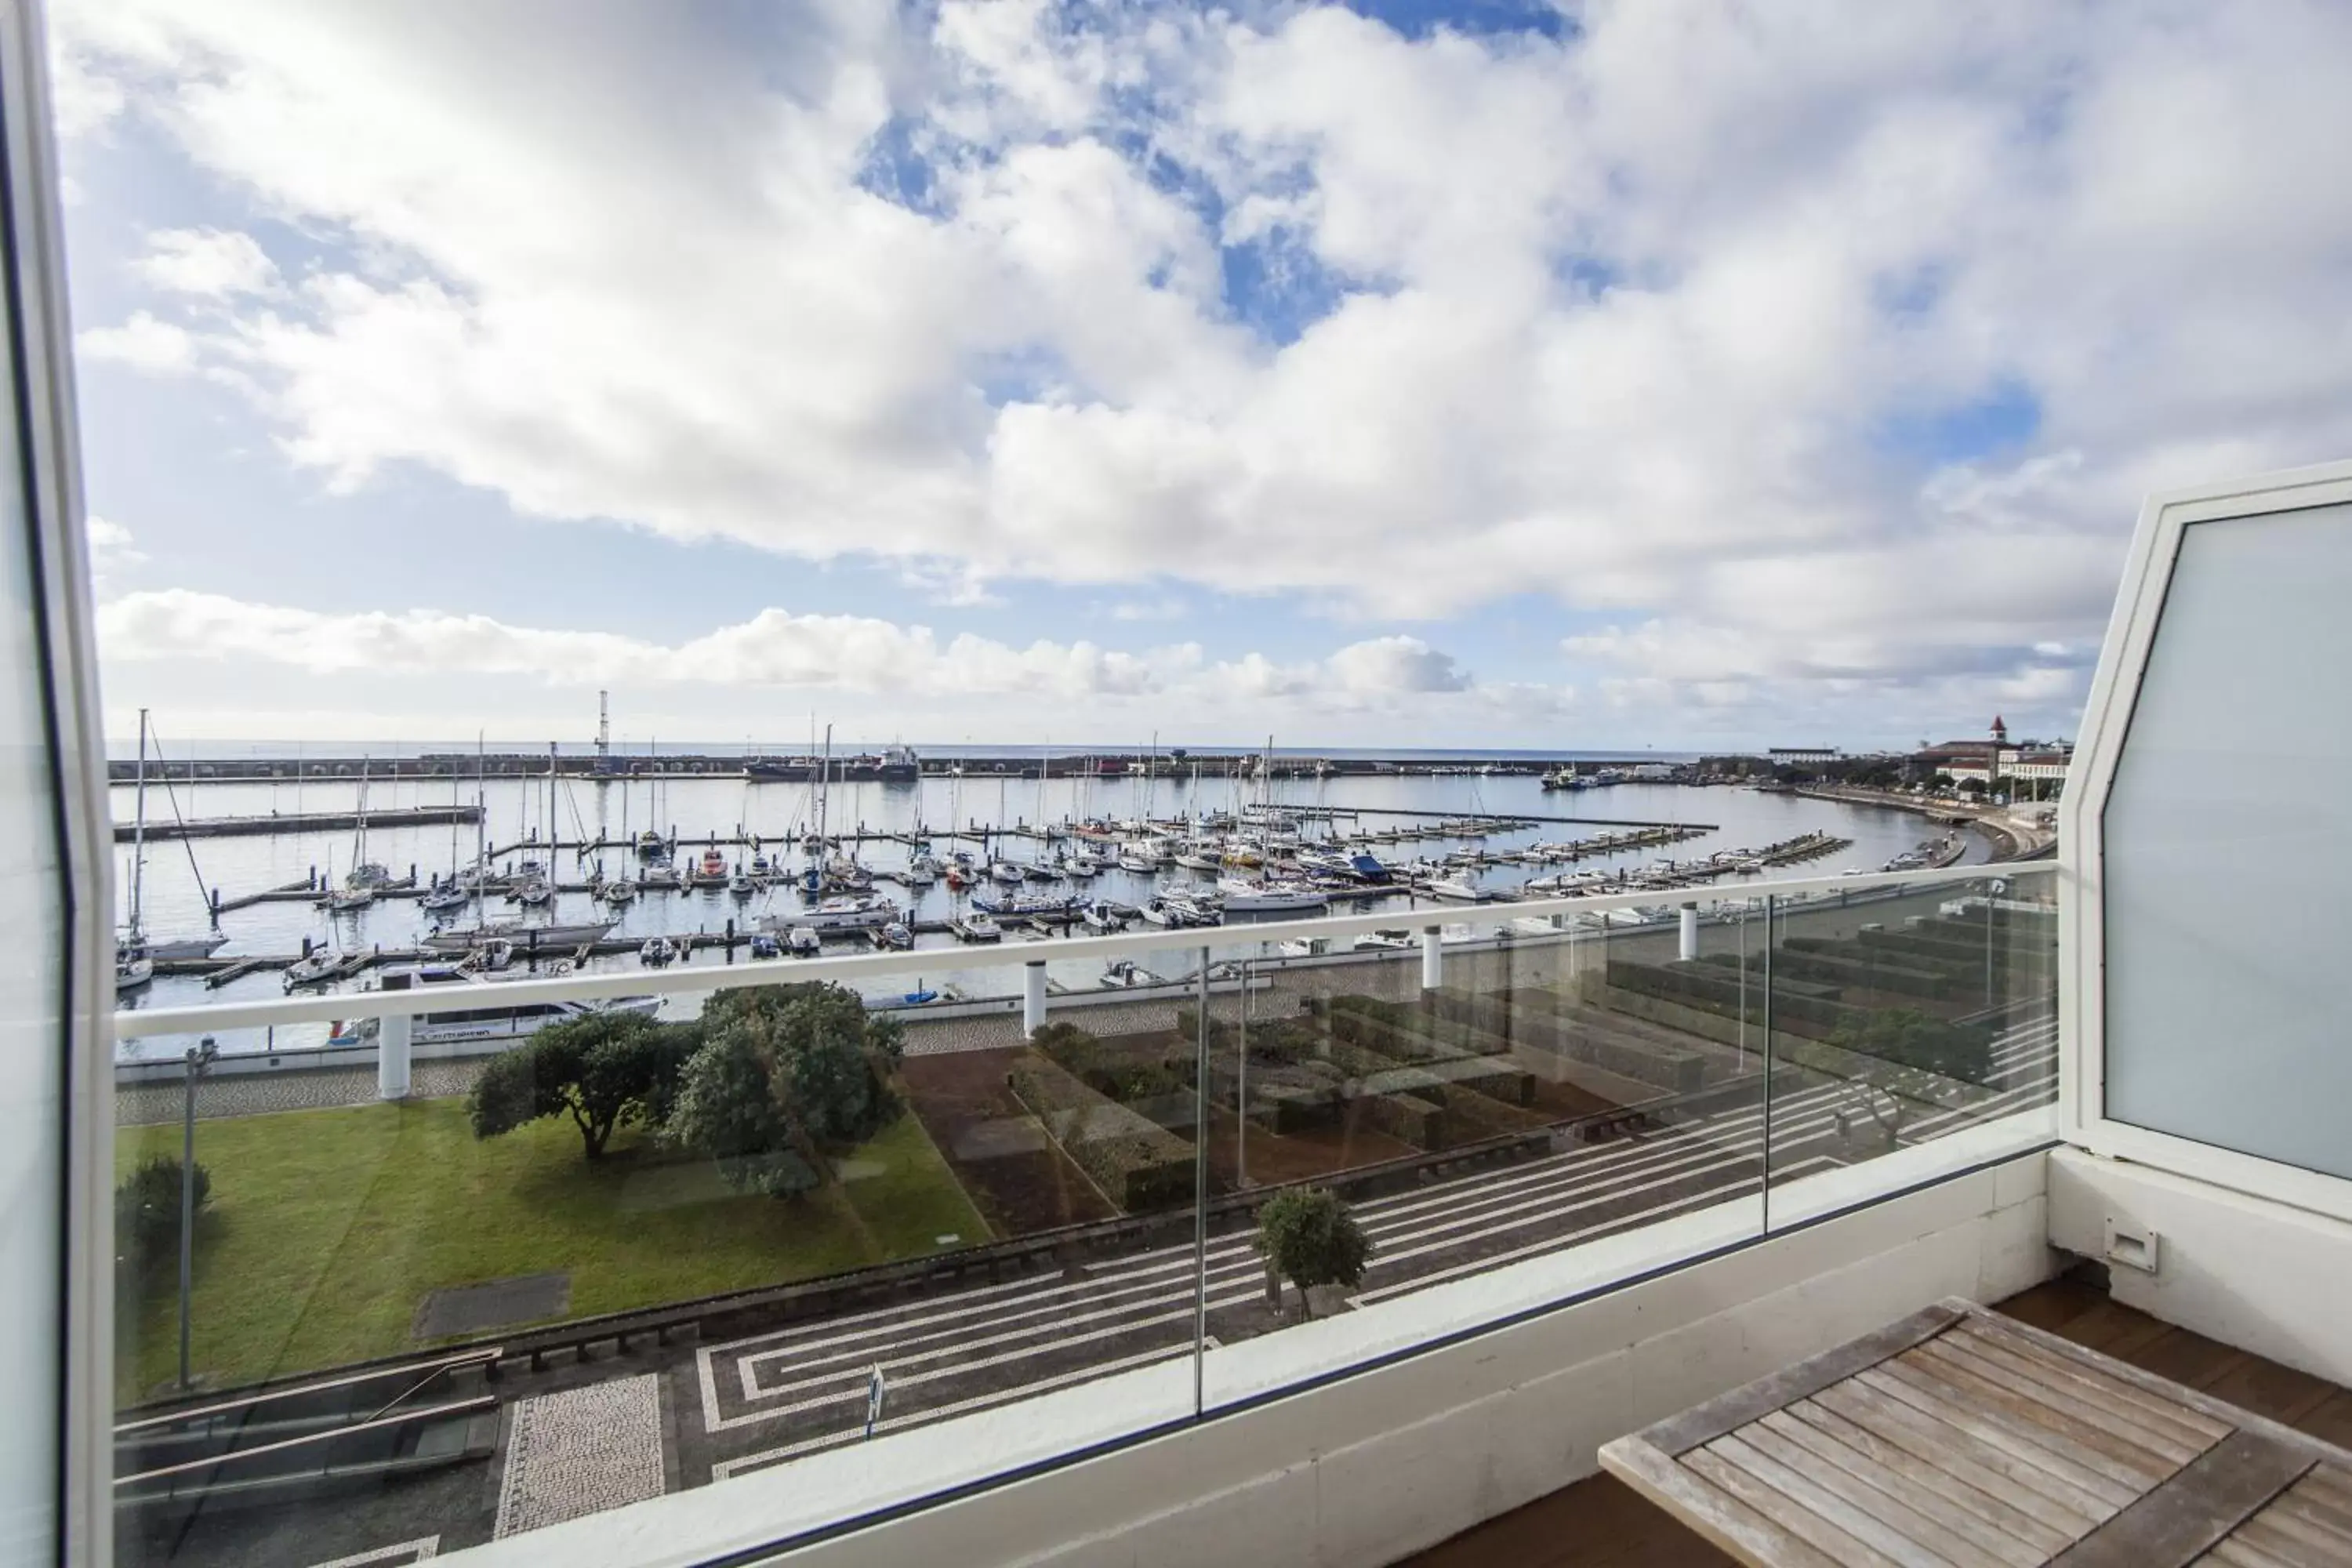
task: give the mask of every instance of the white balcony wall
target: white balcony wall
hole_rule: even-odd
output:
[[[1996,1300],[2049,1277],[2043,1155],[2037,1152],[1939,1183],[1511,1326],[1120,1450],[802,1548],[774,1561],[829,1568],[891,1568],[908,1563],[1169,1568],[1219,1562],[1337,1568],[1389,1563],[1595,1472],[1600,1444],[1951,1294]],[[654,1568],[691,1563],[825,1522],[866,1498],[875,1508],[913,1500],[906,1477],[937,1476],[974,1454],[1002,1453],[1093,1427],[1125,1401],[1160,1399],[1168,1371],[1151,1368],[951,1423],[811,1457],[793,1466],[494,1543],[465,1560],[499,1568]],[[1506,1269],[1487,1288],[1509,1289]]]

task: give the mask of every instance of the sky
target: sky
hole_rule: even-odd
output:
[[[2326,3],[1380,0],[1356,5],[1012,1],[53,0],[51,42],[108,729],[128,735],[144,706],[170,739],[584,739],[609,688],[616,736],[789,743],[824,722],[861,740],[1597,749],[1906,745],[1961,734],[2072,735],[2139,503],[2152,489],[2352,455],[2352,6]]]

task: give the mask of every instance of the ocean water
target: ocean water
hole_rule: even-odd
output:
[[[1822,831],[1854,841],[1849,848],[1781,875],[1829,875],[1848,868],[1874,869],[1938,830],[1913,814],[1733,787],[1629,784],[1574,793],[1543,792],[1535,777],[1448,775],[1276,781],[1275,803],[1364,813],[1339,828],[1401,826],[1379,808],[1557,818],[1483,841],[1496,850],[1591,836],[1633,822],[1703,827],[1683,843],[1580,861],[1575,868],[1637,869],[1661,858],[1691,859]],[[682,863],[704,835],[755,833],[797,864],[796,838],[810,830],[818,804],[814,786],[705,776],[662,781],[560,781],[551,801],[546,781],[490,781],[485,790],[487,838],[499,847],[530,837],[624,837],[652,826],[679,835]],[[993,777],[832,784],[824,806],[833,832],[1032,825],[1079,816],[1178,816],[1234,809],[1255,798],[1249,780],[1024,779]],[[353,835],[349,831],[149,842],[143,894],[146,930],[158,941],[201,933],[206,925],[204,886],[233,897],[299,880],[314,869],[339,880],[353,860]],[[223,916],[224,954],[293,952],[306,937],[346,949],[410,947],[430,921],[413,900],[387,900],[336,919],[305,902],[263,903]],[[351,810],[358,802],[355,782],[151,785],[149,819]],[[798,908],[797,892],[782,885],[742,903],[719,889],[643,895],[619,915],[616,938],[719,931]],[[474,858],[474,827],[373,828],[366,857],[428,879]],[[971,995],[1016,994],[1018,963],[1040,950],[1010,939],[999,950],[962,948],[945,936],[924,936],[921,947],[940,949],[940,969],[925,984],[956,984]],[[281,995],[279,975],[264,971],[212,992],[196,978],[163,977],[125,1005],[136,1007]],[[371,810],[472,802],[474,780],[376,781]],[[963,897],[939,884],[918,897],[891,883],[876,885],[919,921],[945,920],[960,910]],[[1154,891],[1154,879],[1111,869],[1084,886],[1091,895],[1139,905]],[[1391,862],[1467,847],[1469,840],[1432,837],[1376,848]],[[909,851],[895,842],[870,842],[860,856],[874,869],[903,865]],[[583,894],[559,895],[554,920],[605,919]],[[1096,968],[1074,960],[1048,971],[1063,984],[1093,986]],[[1505,891],[1542,868],[1509,867],[1486,872],[1483,884]],[[555,864],[559,880],[587,881],[593,866],[564,850]],[[635,856],[618,847],[601,855],[608,874],[634,874]],[[273,1043],[282,1049],[323,1038],[324,1029],[292,1026]],[[177,1042],[132,1042],[125,1055],[177,1055]],[[1037,841],[1012,838],[1003,851],[1015,860],[1041,858]],[[128,899],[130,847],[117,846],[118,899]],[[133,790],[117,785],[111,802],[119,821],[131,818]],[[1200,942],[1173,942],[1166,973],[1176,973]],[[1447,905],[1447,921],[1507,919]],[[260,1038],[223,1037],[223,1049],[260,1048]],[[877,992],[914,988],[911,979],[877,984]],[[635,967],[628,955],[599,962],[599,967]],[[491,918],[511,918],[514,909],[493,900]]]

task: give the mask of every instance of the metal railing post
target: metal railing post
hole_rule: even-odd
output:
[[[194,1157],[197,1092],[203,1073],[218,1054],[215,1037],[206,1035],[198,1046],[188,1048],[185,1058],[183,1163],[180,1187],[178,1341],[178,1384],[184,1391],[191,1386],[191,1347],[195,1163]]]
[[[1196,1053],[1196,1155],[1194,1258],[1195,1329],[1193,1348],[1196,1420],[1204,1415],[1204,1385],[1206,1324],[1206,1279],[1208,1167],[1210,1142],[1208,1088],[1210,1072],[1209,1029],[1212,949],[1204,945],[1200,951],[1199,994]]]
[[[1764,945],[1762,958],[1762,1050],[1764,1068],[1762,1121],[1762,1171],[1760,1227],[1763,1234],[1769,1235],[1769,1201],[1772,1164],[1773,1067],[1774,1063],[1772,957],[1774,924],[1778,902],[1777,896],[1765,895]]]
[[[1422,933],[1422,988],[1426,991],[1441,988],[1443,982],[1442,929],[1432,924],[1423,928]]]

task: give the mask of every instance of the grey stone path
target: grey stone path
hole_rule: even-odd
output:
[[[665,1490],[658,1374],[646,1373],[518,1401],[513,1410],[494,1534],[500,1538],[658,1496]]]

